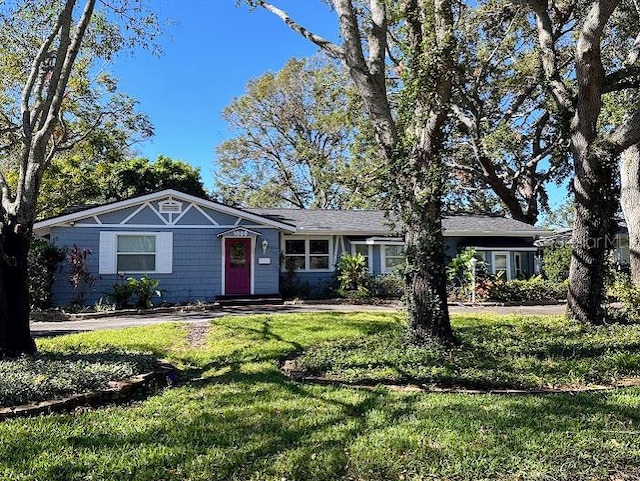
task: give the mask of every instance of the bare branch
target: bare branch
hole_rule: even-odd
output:
[[[330,41],[320,36],[313,33],[293,20],[286,12],[267,2],[263,1],[259,1],[258,4],[259,5],[282,19],[290,28],[315,44],[327,53],[331,57],[342,60],[344,59],[344,49],[336,45]]]

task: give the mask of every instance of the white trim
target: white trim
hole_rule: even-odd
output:
[[[546,236],[554,233],[551,231],[538,230],[524,231],[503,231],[499,230],[487,231],[477,231],[471,230],[467,231],[461,230],[463,231],[444,230],[442,234],[446,237],[489,237],[493,236],[498,237],[531,237]]]
[[[96,215],[95,215],[91,217],[95,218],[94,219],[96,223],[96,224],[100,225],[102,224],[102,220]]]
[[[293,257],[301,257],[304,255],[305,261],[305,269],[297,269],[293,272],[308,272],[312,273],[333,272],[335,269],[335,261],[331,258],[337,251],[337,244],[334,251],[334,243],[333,236],[300,236],[298,235],[285,237],[283,234],[281,246],[284,260],[281,270],[286,272],[286,261],[287,257],[286,248],[286,243],[288,240],[305,242],[305,254],[289,254]],[[328,254],[310,254],[310,240],[324,240],[328,241]],[[326,269],[310,269],[310,257],[325,256],[328,258],[329,267]]]
[[[255,286],[256,256],[254,255],[256,247],[256,237],[250,236],[241,237],[237,236],[227,236],[221,238],[222,249],[221,247],[222,254],[221,275],[221,295],[231,295],[226,293],[226,239],[251,239],[250,248],[250,295],[255,295]]]
[[[506,250],[502,250],[500,251],[492,251],[491,256],[491,270],[493,275],[497,274],[496,273],[495,259],[496,255],[504,255],[506,258],[506,265],[505,280],[509,280],[512,278],[511,273],[511,265],[510,252]]]
[[[192,203],[198,206],[203,206],[221,213],[243,218],[247,220],[261,223],[273,227],[279,228],[292,233],[296,232],[296,227],[292,225],[277,221],[246,211],[203,199],[171,189],[167,189],[159,192],[149,194],[88,209],[38,222],[34,226],[34,230],[36,231],[54,226],[68,224],[69,222],[106,213],[125,209],[137,205],[160,200],[169,197]]]
[[[159,225],[149,224],[130,224],[126,225],[114,224],[104,224],[100,225],[94,224],[87,224],[79,223],[74,225],[75,227],[94,228],[98,227],[103,228],[132,229],[140,228],[155,229],[163,228],[176,229],[231,229],[238,226],[230,225],[169,225],[157,224]],[[262,225],[248,225],[242,227],[251,228],[274,229],[274,226]]]
[[[190,204],[184,209],[183,209],[176,219],[172,219],[170,223],[172,226],[179,222],[192,208],[195,204]]]
[[[196,210],[200,212],[205,218],[211,222],[211,224],[215,225],[215,226],[219,225],[214,219],[203,210],[200,206],[196,204],[192,204]]]
[[[404,246],[404,243],[390,242],[391,243],[384,244],[380,244],[380,272],[384,274],[389,273],[394,271],[391,270],[387,270],[386,265],[386,256],[385,247],[388,246]]]
[[[99,241],[99,274],[115,274],[119,273],[128,274],[171,274],[173,270],[173,233],[164,231],[162,232],[145,232],[101,231]],[[118,236],[151,236],[155,238],[155,250],[153,253],[155,257],[155,268],[151,271],[119,271],[117,268],[117,261],[118,255],[117,242]]]
[[[523,271],[523,259],[521,254],[523,254],[520,252],[515,252],[513,253],[514,263],[514,270],[515,278],[517,279],[519,275],[521,275]],[[518,266],[519,263],[519,268]]]

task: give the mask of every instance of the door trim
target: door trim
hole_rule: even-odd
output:
[[[252,236],[248,237],[232,236],[221,237],[222,242],[221,273],[221,295],[227,295],[226,290],[226,240],[235,238],[244,239],[250,238],[250,254],[249,252],[250,260],[250,295],[255,295],[255,264],[254,266],[255,255],[256,237]]]

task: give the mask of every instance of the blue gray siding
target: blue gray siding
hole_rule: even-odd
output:
[[[175,303],[181,302],[210,301],[222,293],[222,240],[217,236],[219,229],[184,228],[173,230],[173,265],[171,274],[149,274],[149,276],[160,281],[159,289],[163,290],[163,300]],[[85,303],[90,306],[102,298],[106,301],[106,296],[114,284],[123,281],[117,274],[99,274],[99,230],[121,231],[117,227],[109,228],[58,227],[52,230],[51,239],[57,246],[71,248],[74,244],[83,249],[89,249],[93,252],[88,258],[88,266],[91,273],[97,279],[85,293]],[[254,256],[254,293],[259,294],[276,294],[280,291],[278,285],[279,271],[279,236],[275,229],[261,229],[262,236],[257,238]],[[68,267],[64,265],[58,274],[53,289],[55,305],[68,305],[73,297],[73,289],[68,280]],[[258,265],[258,257],[270,257],[271,265]],[[269,245],[266,255],[262,255],[262,239],[267,239]],[[151,232],[155,229],[145,228],[138,231]],[[139,230],[128,228],[126,232],[134,232]],[[140,278],[142,274],[136,274],[132,277]]]

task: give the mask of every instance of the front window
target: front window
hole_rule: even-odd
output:
[[[383,259],[383,272],[388,272],[399,269],[404,263],[404,245],[382,245]]]
[[[330,244],[329,239],[289,239],[285,241],[285,250],[284,254],[285,260],[285,268],[288,270],[328,270],[330,267]]]
[[[117,258],[116,263],[118,272],[152,272],[156,271],[156,236],[152,235],[117,235]]]

